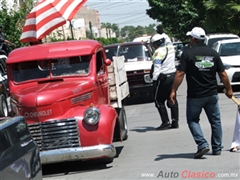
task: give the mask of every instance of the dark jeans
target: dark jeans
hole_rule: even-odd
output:
[[[209,96],[201,98],[187,98],[187,122],[190,130],[195,141],[198,146],[198,149],[201,149],[207,146],[209,146],[208,143],[204,137],[200,124],[199,125],[201,111],[204,109],[209,121],[211,128],[212,133],[211,140],[212,150],[215,151],[220,151],[222,148],[222,129],[220,117],[220,112],[218,104],[218,99],[219,99],[218,95],[212,95],[214,96]]]

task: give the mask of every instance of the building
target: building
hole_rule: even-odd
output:
[[[77,13],[74,18],[76,19],[83,18],[85,22],[85,26],[86,30],[90,31],[91,28],[92,30],[92,32],[95,38],[102,37],[101,34],[101,26],[99,13],[98,11],[94,9],[90,9],[86,6],[83,6]]]

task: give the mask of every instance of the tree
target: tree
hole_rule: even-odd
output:
[[[206,19],[204,23],[205,27],[207,28],[209,32],[231,32],[236,34],[240,34],[240,26],[239,22],[240,12],[240,4],[239,0],[231,0],[233,1],[225,0],[208,0],[204,2],[204,6],[206,7]]]
[[[16,45],[16,47],[20,47],[25,45],[19,41],[21,36],[23,25],[24,27],[25,20],[27,16],[33,7],[34,5],[34,1],[32,0],[27,0],[23,2],[22,3],[20,7],[18,7],[16,1],[12,7],[8,5],[8,1],[6,0],[2,0],[0,6],[1,6],[0,17],[0,22],[3,26],[3,30],[7,36],[10,41]]]
[[[113,23],[111,26],[112,30],[116,35],[117,39],[118,38],[120,33],[119,32],[119,26],[117,24]]]
[[[203,25],[204,15],[204,11],[205,9],[202,1],[200,0],[163,0],[159,1],[153,0],[148,0],[150,8],[146,11],[149,16],[154,19],[163,24],[164,30],[168,35],[172,37],[176,37],[178,39],[185,40],[186,38],[186,32],[193,28],[195,26],[201,26]]]
[[[203,27],[207,33],[215,33],[220,32],[240,34],[240,26],[239,22],[240,12],[240,1],[238,0],[183,0],[163,0],[159,1],[155,0],[148,0],[150,8],[147,10],[147,14],[152,18],[163,24],[164,30],[168,35],[184,41],[186,38],[186,32],[197,26]]]
[[[106,34],[107,38],[111,38],[111,35],[110,30],[112,26],[111,23],[101,23],[101,28],[105,28],[106,30]]]
[[[146,34],[151,35],[151,36],[155,34],[156,34],[156,24],[150,24],[149,26],[145,26]]]

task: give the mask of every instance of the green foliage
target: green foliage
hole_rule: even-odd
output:
[[[207,10],[206,13],[206,17],[207,17],[204,23],[205,27],[210,31],[208,32],[231,32],[239,35],[240,33],[240,26],[239,22],[240,12],[240,4],[239,0],[231,0],[233,1],[225,0],[209,0],[204,2],[204,4]]]
[[[202,20],[204,17],[204,7],[201,0],[161,0],[161,2],[160,2],[156,0],[148,0],[150,9],[147,9],[147,14],[152,18],[163,24],[164,31],[170,36],[184,41],[186,38],[186,32],[190,30],[195,26],[202,26]]]
[[[2,0],[0,6],[1,6],[0,17],[0,23],[1,23],[3,27],[3,31],[6,35],[9,41],[15,44],[16,47],[20,47],[25,45],[27,45],[20,42],[20,38],[27,14],[29,14],[29,13],[33,6],[33,0],[27,0],[23,2],[21,8],[17,7],[17,3],[15,2],[14,6],[12,7],[7,4],[8,1],[6,0]]]
[[[160,0],[148,0],[149,6],[150,7],[147,11],[147,15],[154,19],[163,24],[164,30],[169,36],[185,41],[187,37],[186,36],[186,32],[197,26],[203,27],[207,33],[214,33],[218,32],[233,33],[240,35],[240,26],[239,22],[240,12],[240,0]]]
[[[146,27],[140,26],[135,27],[133,26],[125,26],[121,29],[120,34],[120,35],[124,41],[132,41],[134,38],[146,35],[152,35],[156,33],[155,26],[156,28],[156,24],[151,24],[148,26],[144,26]]]
[[[106,38],[108,39],[104,38],[95,38],[95,40],[99,41],[103,46],[112,44],[119,43],[118,39],[116,38]]]

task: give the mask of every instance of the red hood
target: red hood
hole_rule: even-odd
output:
[[[48,105],[68,99],[72,96],[73,97],[80,94],[86,90],[92,89],[93,84],[88,81],[61,82],[57,81],[59,82],[50,82],[41,84],[41,83],[31,87],[23,88],[18,91],[17,96],[19,104],[20,104],[26,107],[37,107],[44,106]]]

